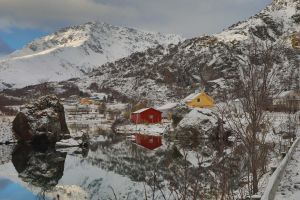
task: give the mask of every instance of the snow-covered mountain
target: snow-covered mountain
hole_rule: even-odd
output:
[[[297,53],[292,46],[292,38],[294,33],[300,32],[300,0],[275,0],[259,13],[251,17],[247,20],[233,25],[220,33],[209,36],[198,37],[185,40],[177,45],[161,46],[149,49],[144,52],[135,53],[128,57],[119,60],[113,63],[106,64],[95,70],[93,76],[90,76],[79,84],[83,88],[90,88],[91,83],[93,83],[93,88],[109,88],[119,92],[130,97],[139,98],[155,101],[162,101],[175,100],[183,97],[200,86],[204,86],[208,89],[210,93],[216,96],[227,88],[226,83],[233,82],[238,79],[240,62],[239,57],[244,57],[247,52],[247,46],[253,38],[259,43],[263,44],[282,43],[288,50],[276,56],[274,69],[277,73],[276,82],[279,90],[289,89],[299,83],[300,66],[297,57]]]
[[[200,87],[205,87],[211,95],[216,98],[221,96],[220,94],[229,89],[228,84],[235,84],[239,77],[240,67],[241,63],[240,58],[245,58],[248,52],[248,46],[254,38],[258,44],[268,44],[281,43],[286,47],[273,57],[274,64],[273,69],[276,73],[274,80],[275,87],[278,91],[289,90],[300,87],[300,68],[299,64],[300,52],[295,50],[300,48],[300,37],[295,35],[300,32],[300,1],[296,0],[275,0],[260,12],[247,20],[234,24],[220,33],[209,36],[205,36],[188,39],[177,44],[161,45],[153,47],[141,52],[137,52],[113,62],[107,63],[95,68],[92,72],[78,80],[71,80],[62,84],[52,84],[56,91],[65,90],[66,85],[78,85],[80,90],[86,92],[109,92],[124,99],[128,98],[137,99],[145,99],[153,103],[162,103],[168,101],[176,101],[183,98]],[[54,60],[71,60],[75,63],[93,62],[93,56],[80,56],[73,58],[58,50],[53,51],[58,53],[46,53],[52,56]],[[57,72],[57,77],[67,71],[69,72],[72,65],[65,64]],[[8,73],[11,68],[4,70],[2,65],[0,72],[0,79],[6,77],[3,72],[10,75],[14,73]],[[46,70],[41,63],[41,70],[40,74],[53,73]],[[25,72],[30,75],[24,76],[25,79],[35,77],[29,72]],[[23,54],[19,52],[12,55],[10,60],[14,60],[14,56]],[[71,68],[76,70],[78,65],[76,65]],[[175,41],[179,41],[179,38],[175,36]],[[82,45],[82,49],[88,45]],[[28,46],[27,50],[32,51]],[[174,41],[174,36],[170,39]],[[49,51],[35,50],[43,52]]]
[[[46,80],[53,81],[60,81],[75,77],[80,77],[90,71],[107,62],[111,62],[130,55],[135,52],[139,52],[158,45],[168,45],[172,43],[176,44],[184,39],[177,35],[164,35],[160,33],[144,31],[131,28],[113,26],[106,23],[96,22],[65,28],[52,34],[33,41],[22,49],[17,51],[6,57],[0,60],[0,90],[2,82],[2,88],[10,85],[16,87],[21,87],[38,83]]]

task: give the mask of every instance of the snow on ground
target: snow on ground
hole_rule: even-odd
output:
[[[58,148],[71,147],[76,147],[80,145],[81,141],[76,141],[75,139],[71,138],[70,139],[60,140],[60,141],[56,143],[56,147]]]
[[[180,153],[185,156],[186,160],[191,163],[194,167],[198,167],[200,163],[201,168],[202,167],[207,167],[211,165],[212,156],[207,157],[203,156],[195,151],[191,150],[187,151],[182,149],[180,149]]]
[[[277,190],[275,198],[275,200],[299,200],[300,198],[300,144],[298,144],[286,168],[285,172]],[[299,126],[297,132],[297,138],[298,136],[299,138],[300,132]]]
[[[167,129],[169,127],[169,123],[164,123],[160,124],[132,124],[120,126],[118,126],[117,131],[119,133],[130,134],[139,133],[144,134],[159,135],[163,134]]]
[[[12,125],[13,117],[0,116],[0,143],[4,143],[8,141],[10,142],[14,142],[15,141],[12,130]]]
[[[115,103],[111,104],[107,103],[106,105],[107,109],[114,110],[125,110],[128,105],[127,103]]]
[[[284,175],[278,188],[275,198],[275,200],[299,200],[300,198],[300,146],[298,146],[295,151],[290,161],[289,162]]]
[[[46,193],[46,196],[50,199],[56,199],[58,196],[59,194],[59,199],[68,200],[83,200],[88,199],[88,195],[81,187],[74,185],[57,185],[54,189],[54,191]]]

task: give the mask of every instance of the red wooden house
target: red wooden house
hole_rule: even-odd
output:
[[[132,113],[131,114],[131,121],[135,123],[160,123],[162,118],[162,112],[157,110],[153,108],[144,108],[139,110],[138,110]]]
[[[141,134],[135,134],[135,140],[136,144],[140,145],[148,149],[152,150],[157,148],[161,146],[162,144],[162,137],[160,136],[149,135]]]

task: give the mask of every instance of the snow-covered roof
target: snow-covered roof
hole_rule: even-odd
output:
[[[196,92],[198,93],[193,93],[189,95],[185,98],[182,100],[185,102],[189,102],[196,98],[197,96],[201,94],[201,92]]]
[[[169,103],[165,104],[159,107],[156,107],[156,109],[161,111],[166,110],[172,109],[173,108],[177,106],[179,104],[177,103]]]
[[[151,108],[143,108],[141,109],[140,109],[132,113],[141,113]]]
[[[92,93],[92,95],[91,99],[97,99],[104,100],[102,99],[107,98],[107,94],[103,93]]]
[[[153,109],[155,108],[143,108],[134,112],[131,112],[136,114],[137,113],[141,113],[149,109]],[[156,111],[161,112],[159,110]],[[155,110],[156,110],[157,109],[155,109]]]

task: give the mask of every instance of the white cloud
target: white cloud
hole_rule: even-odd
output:
[[[60,27],[77,24],[81,24],[85,22],[96,20],[104,21],[116,25],[121,25],[172,33],[178,33],[188,37],[206,33],[211,33],[220,31],[227,26],[256,13],[258,10],[263,8],[266,4],[271,2],[271,0],[0,0],[0,28],[7,29],[10,27],[26,27],[42,29],[51,31]]]

